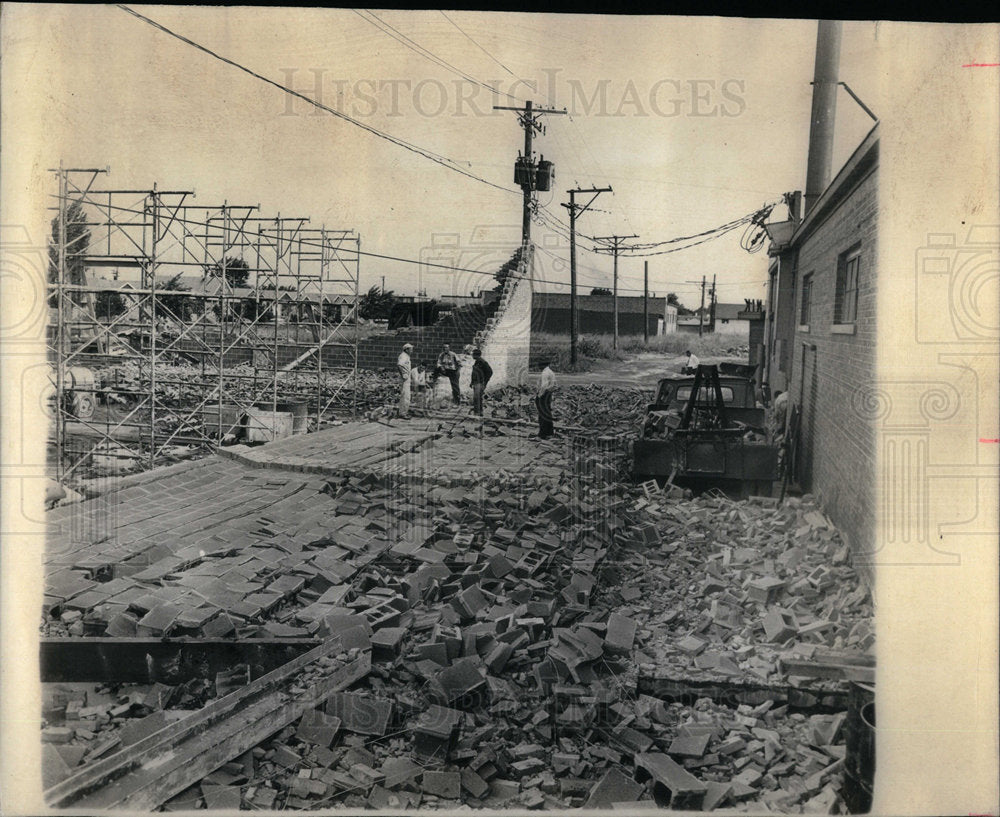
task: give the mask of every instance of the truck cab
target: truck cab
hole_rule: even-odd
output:
[[[640,437],[633,446],[633,474],[638,479],[673,479],[681,483],[728,486],[760,493],[769,493],[769,482],[776,478],[777,448],[768,441],[765,410],[756,406],[754,383],[750,378],[736,375],[719,375],[716,366],[700,366],[701,375],[669,374],[660,379],[653,402],[647,406]],[[696,380],[700,383],[692,401]]]
[[[695,379],[695,375],[670,374],[659,381],[654,402],[647,407],[643,433],[644,438],[660,436],[668,430],[678,428],[684,410],[690,399]],[[722,375],[718,379],[727,418],[733,423],[754,428],[764,428],[765,411],[755,407],[754,381],[744,377]],[[696,413],[703,414],[715,408],[716,396],[713,389],[704,383],[699,388],[694,405]]]

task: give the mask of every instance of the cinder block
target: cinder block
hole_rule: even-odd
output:
[[[636,622],[630,618],[613,612],[609,617],[604,642],[605,649],[614,654],[628,655],[632,649],[637,629]]]
[[[643,786],[626,776],[616,769],[611,769],[603,775],[596,785],[590,790],[586,803],[586,809],[610,809],[613,803],[637,801],[644,791]]]
[[[444,771],[425,771],[422,780],[422,789],[424,793],[448,799],[458,799],[461,792],[462,781],[460,773]]]
[[[795,635],[799,629],[794,614],[776,607],[771,607],[761,622],[768,642],[783,642]]]
[[[339,719],[343,729],[365,735],[380,736],[385,733],[392,711],[393,705],[392,701],[355,693],[336,693],[327,700],[325,707],[327,713]]]

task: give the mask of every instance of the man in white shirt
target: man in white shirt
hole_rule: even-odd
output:
[[[682,371],[683,374],[694,374],[700,362],[698,358],[690,350],[686,350],[687,359]]]
[[[771,417],[772,438],[776,441],[783,439],[786,431],[789,402],[788,392],[777,390],[772,404]]]
[[[450,383],[452,392],[452,398],[455,405],[459,405],[461,401],[459,382],[459,370],[460,366],[458,358],[450,349],[449,344],[444,344],[443,349],[437,360],[437,366],[435,374],[447,377]]]
[[[555,374],[548,363],[541,373],[535,402],[538,413],[539,429],[539,439],[546,439],[554,434],[552,407],[552,395],[556,382]]]
[[[409,419],[410,415],[411,387],[411,361],[409,353],[413,348],[413,344],[405,343],[397,361],[397,366],[401,381],[401,387],[398,408],[399,416],[404,418]]]

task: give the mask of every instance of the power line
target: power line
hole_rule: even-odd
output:
[[[351,9],[360,17],[376,27],[395,40],[416,53],[463,78],[496,94],[500,94],[514,100],[523,102],[524,100],[511,94],[499,90],[479,80],[443,59],[413,40],[369,10],[360,11],[356,9]]]
[[[763,245],[763,239],[760,233],[753,232],[755,227],[763,232],[763,222],[778,203],[769,203],[753,213],[747,215],[723,225],[693,235],[674,238],[659,242],[624,247],[621,249],[629,251],[628,257],[647,257],[668,254],[700,245],[719,238],[740,227],[746,225],[741,241],[741,247],[748,252],[756,252]],[[647,250],[683,242],[690,242],[679,246],[653,252],[637,252],[637,250]]]
[[[509,74],[523,83],[526,81],[519,77],[504,64],[488,51],[459,26],[442,10],[438,12],[464,36],[486,54],[492,60],[502,68]]]
[[[206,54],[286,93],[310,104],[358,127],[369,133],[392,143],[457,173],[504,192],[520,195],[520,192],[489,181],[459,166],[458,162],[363,123],[342,112],[330,107],[265,76],[198,43],[170,29],[123,4],[119,3],[117,7],[157,29]]]

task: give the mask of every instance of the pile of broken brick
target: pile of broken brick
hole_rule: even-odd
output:
[[[352,401],[356,399],[361,409],[374,408],[398,398],[398,378],[387,371],[359,370],[356,376],[353,372],[341,370],[318,372],[313,368],[304,367],[291,371],[279,371],[273,375],[277,382],[279,402],[299,400],[316,402],[317,390],[329,400],[334,410],[352,407]],[[157,399],[164,406],[180,409],[204,404],[205,388],[218,384],[218,370],[209,368],[207,373],[201,366],[178,359],[175,363],[157,362]],[[137,361],[127,360],[117,363],[96,367],[94,371],[98,399],[109,404],[136,403],[151,389],[149,367],[140,367]],[[245,405],[272,401],[272,375],[261,371],[249,363],[230,365],[224,370],[226,403]]]
[[[605,386],[597,384],[560,386],[553,401],[553,408],[556,424],[594,433],[618,433],[638,430],[646,408],[652,397],[651,390]],[[489,394],[488,407],[493,417],[537,421],[537,415],[534,405],[534,389],[526,386],[508,386]]]
[[[238,549],[223,545],[130,577],[131,595],[106,623],[116,635],[214,635],[343,638],[348,648],[372,651],[369,676],[171,800],[170,809],[219,802],[259,809],[515,807],[519,808],[612,807],[644,801],[683,808],[829,812],[838,807],[845,754],[842,713],[795,711],[783,690],[788,686],[827,688],[838,682],[789,675],[782,661],[822,647],[871,648],[870,603],[838,534],[811,502],[739,502],[631,487],[593,477],[598,467],[614,468],[611,459],[577,468],[577,478],[554,487],[498,476],[486,477],[479,490],[422,485],[397,486],[369,477],[338,478],[325,488],[339,509],[327,536],[302,544],[274,529],[270,544]],[[642,689],[669,677],[773,685],[776,694],[756,705],[737,704],[731,689],[717,700],[697,695],[670,704]],[[122,687],[110,717],[71,735],[60,748],[110,739],[136,714],[147,715],[148,689]],[[199,608],[191,603],[210,591],[216,603]]]

